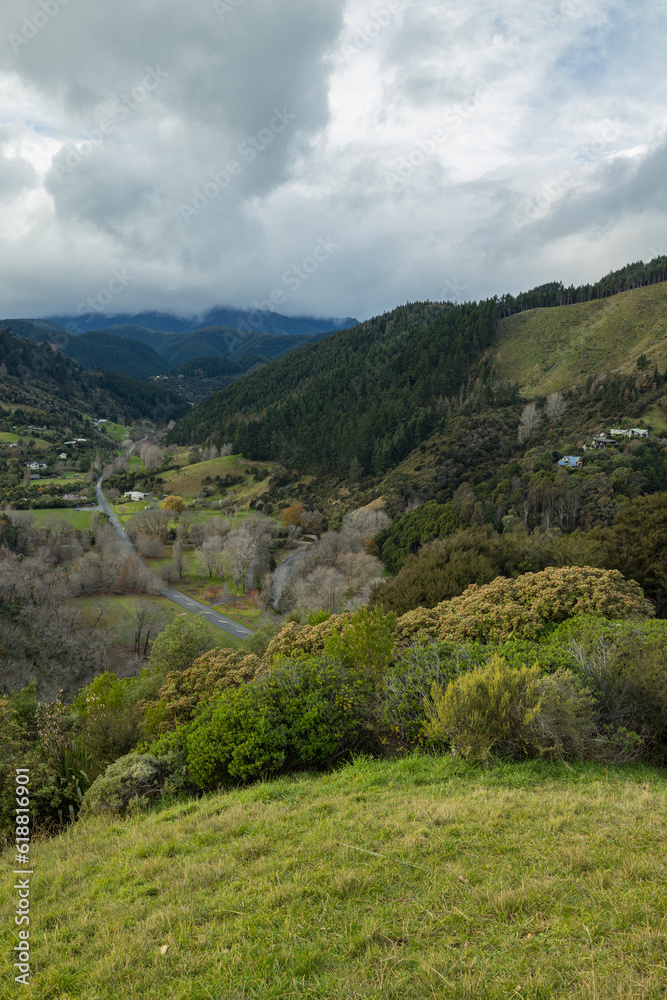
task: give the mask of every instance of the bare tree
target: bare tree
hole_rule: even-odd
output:
[[[145,659],[148,653],[151,642],[165,627],[166,623],[164,614],[159,607],[144,601],[135,602],[134,650],[137,656]]]
[[[163,450],[157,445],[151,445],[146,448],[142,449],[141,457],[147,470],[150,471],[159,468],[163,462]]]
[[[558,422],[562,417],[566,411],[567,407],[563,394],[559,392],[553,392],[547,396],[545,407],[545,412],[548,420],[553,423]]]
[[[326,566],[319,566],[306,577],[297,580],[292,589],[298,606],[314,610],[321,608],[335,613],[339,611],[344,596],[349,587],[342,573],[334,567]]]
[[[196,551],[196,556],[199,563],[205,567],[210,580],[214,574],[222,577],[223,573],[222,566],[222,552],[224,540],[221,536],[209,536]]]
[[[255,543],[251,534],[246,525],[242,525],[238,528],[232,530],[226,539],[225,548],[230,560],[230,568],[234,582],[238,589],[245,594],[247,576],[253,557]]]
[[[180,534],[175,540],[172,547],[172,561],[174,568],[178,575],[179,579],[183,579],[185,560],[184,562],[183,541],[182,537]]]
[[[536,403],[533,402],[526,405],[522,412],[519,424],[518,433],[518,437],[519,443],[524,443],[532,436],[539,426],[541,422],[540,414]]]
[[[344,516],[342,527],[343,531],[365,544],[371,540],[392,522],[389,516],[383,511],[364,507],[350,512]]]
[[[135,540],[135,544],[137,549],[144,558],[160,558],[164,552],[164,548],[162,542],[156,537],[142,534],[138,534]]]

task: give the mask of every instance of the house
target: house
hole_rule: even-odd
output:
[[[61,460],[66,460],[67,458],[67,454],[65,453],[60,453],[58,457]]]
[[[616,439],[602,431],[602,433],[595,436],[593,440],[593,445],[596,450],[603,450],[616,446]]]
[[[646,429],[640,428],[630,428],[630,434],[635,437],[648,438],[650,432]]]
[[[33,471],[39,471],[47,468],[46,463],[40,462],[33,462],[27,464],[27,468],[31,469]]]
[[[583,458],[580,456],[565,456],[557,462],[559,467],[566,468],[578,468],[583,467]]]
[[[612,428],[610,431],[610,435],[615,438],[620,437],[631,437],[631,431],[617,428]]]
[[[136,491],[130,491],[125,493],[124,492],[124,497],[133,501],[141,501],[145,499],[148,495],[148,494]]]

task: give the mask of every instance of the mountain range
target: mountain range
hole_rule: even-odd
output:
[[[94,317],[82,322],[78,318],[64,316],[47,319],[8,319],[2,324],[17,335],[34,343],[47,343],[90,371],[101,370],[120,373],[143,379],[164,375],[186,362],[201,359],[202,363],[195,366],[198,371],[206,370],[203,360],[218,357],[227,358],[237,363],[234,371],[225,372],[225,382],[212,384],[208,391],[219,389],[258,364],[263,364],[303,345],[315,342],[343,326],[354,327],[358,321],[351,319],[316,319],[305,317],[285,317],[274,313],[216,309],[207,314],[204,323],[161,313],[146,313],[135,316]],[[182,378],[179,390],[195,398],[201,395],[201,386],[188,393],[188,386]]]

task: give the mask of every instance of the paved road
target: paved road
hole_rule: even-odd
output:
[[[290,574],[294,566],[294,563],[299,561],[310,549],[305,547],[299,549],[280,562],[275,568],[270,598],[273,608],[277,611],[281,599]]]
[[[253,631],[222,614],[213,608],[183,594],[152,573],[156,588],[163,596],[186,610],[202,616],[211,624],[241,640],[254,635]],[[105,496],[102,489],[102,477],[96,483],[96,491],[99,508],[107,514],[118,536],[128,551],[133,553],[136,557],[142,561],[134,546],[127,536],[122,525]]]

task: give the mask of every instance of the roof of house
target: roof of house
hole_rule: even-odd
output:
[[[575,467],[579,466],[582,462],[582,456],[565,456],[559,460],[557,464],[563,467]]]

